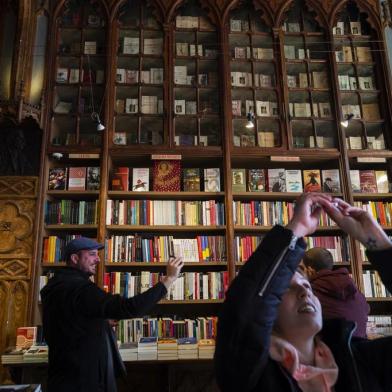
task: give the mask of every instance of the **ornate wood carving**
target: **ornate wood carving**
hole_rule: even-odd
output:
[[[30,277],[30,258],[0,258],[0,280],[8,280],[29,279]]]
[[[9,197],[13,198],[17,197],[18,198],[22,197],[25,198],[29,197],[36,198],[38,191],[38,180],[31,177],[19,177],[11,176],[9,177],[0,177],[0,198],[7,198]]]

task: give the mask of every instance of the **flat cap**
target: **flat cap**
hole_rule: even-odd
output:
[[[95,249],[99,250],[104,248],[103,244],[99,243],[92,239],[84,237],[80,237],[71,241],[67,244],[65,248],[64,253],[65,260],[69,259],[70,255],[74,254],[82,250],[95,250]]]

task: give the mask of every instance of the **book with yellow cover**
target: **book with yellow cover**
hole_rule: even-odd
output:
[[[321,181],[320,170],[303,170],[304,190],[306,192],[320,192],[321,190]]]

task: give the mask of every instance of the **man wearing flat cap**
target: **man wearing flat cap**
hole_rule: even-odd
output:
[[[159,283],[143,293],[130,298],[110,294],[105,292],[89,279],[95,273],[100,260],[98,251],[105,246],[84,236],[71,241],[65,248],[66,267],[57,271],[41,291],[43,310],[43,323],[44,335],[49,347],[49,359],[48,392],[116,392],[116,377],[126,374],[125,369],[118,352],[114,336],[108,321],[110,319],[126,319],[147,314],[159,300],[163,298],[180,273],[183,263],[180,258],[173,258],[168,261],[165,275]]]

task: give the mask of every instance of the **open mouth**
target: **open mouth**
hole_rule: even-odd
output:
[[[316,313],[316,309],[314,305],[309,303],[307,303],[303,305],[298,309],[298,313]]]

